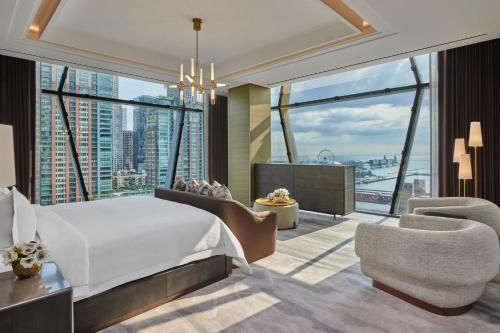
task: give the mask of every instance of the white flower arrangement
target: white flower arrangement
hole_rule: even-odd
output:
[[[16,244],[4,250],[3,255],[3,263],[6,265],[11,265],[13,266],[19,263],[23,268],[28,269],[32,268],[35,264],[40,265],[48,260],[49,256],[48,250],[45,245],[32,241],[34,242],[20,243]]]
[[[289,196],[289,191],[285,188],[279,188],[275,190],[274,190],[273,194],[273,198],[276,199],[287,199]]]

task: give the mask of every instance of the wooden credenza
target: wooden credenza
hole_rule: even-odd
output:
[[[279,164],[259,163],[254,166],[254,198],[265,196],[276,188],[283,187],[287,188],[290,192],[292,197],[296,199],[299,204],[300,209],[330,214],[346,215],[354,211],[355,207],[355,174],[354,166],[338,165],[317,165],[295,164]]]

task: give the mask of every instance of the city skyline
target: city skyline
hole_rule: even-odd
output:
[[[108,102],[99,102],[91,99],[65,98],[65,105],[74,137],[85,185],[91,199],[118,195],[151,194],[154,187],[165,185],[176,111],[135,106],[131,108]],[[40,174],[39,181],[36,185],[37,200],[42,204],[52,204],[82,200],[82,196],[73,167],[71,154],[67,145],[64,125],[55,96],[41,94],[39,113],[39,135],[37,140],[38,156],[36,172]],[[119,76],[70,68],[65,86],[65,91],[115,98],[140,100],[159,103],[165,105],[178,104],[177,92],[168,90],[160,84],[129,79],[123,80]],[[192,115],[188,111],[185,121],[177,170],[177,174],[187,178],[193,177],[199,179],[204,177],[204,143],[203,112]],[[62,66],[40,63],[40,76],[41,88],[56,89],[62,70]],[[132,89],[138,89],[137,94],[129,99]],[[137,83],[143,83],[140,90]]]

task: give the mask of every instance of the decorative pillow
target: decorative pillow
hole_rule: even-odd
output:
[[[0,190],[0,250],[10,247],[13,243],[12,233],[13,225],[13,217],[14,213],[13,206],[13,195],[8,189],[4,188]]]
[[[182,176],[177,176],[174,183],[173,188],[174,190],[185,191],[186,189],[186,184]]]
[[[14,186],[12,190],[13,198],[13,204],[14,210],[13,217],[12,234],[14,243],[34,241],[35,239],[37,227],[37,219],[33,207],[25,196],[18,191]]]
[[[186,185],[186,190],[184,191],[194,193],[199,193],[199,184],[196,179],[190,178]]]
[[[232,200],[232,198],[231,194],[229,190],[225,185],[221,185],[221,184],[215,181],[214,181],[212,185],[212,196],[215,197],[230,200]]]
[[[199,193],[203,195],[211,196],[212,194],[212,187],[207,181],[203,180],[202,181],[199,188]]]

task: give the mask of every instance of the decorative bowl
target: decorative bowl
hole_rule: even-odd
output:
[[[24,279],[32,277],[38,274],[43,265],[42,263],[36,263],[30,268],[25,268],[18,262],[16,263],[12,263],[12,266],[14,274],[20,279]]]
[[[274,197],[273,201],[276,203],[285,203],[289,201],[289,197],[287,196],[283,197]]]

